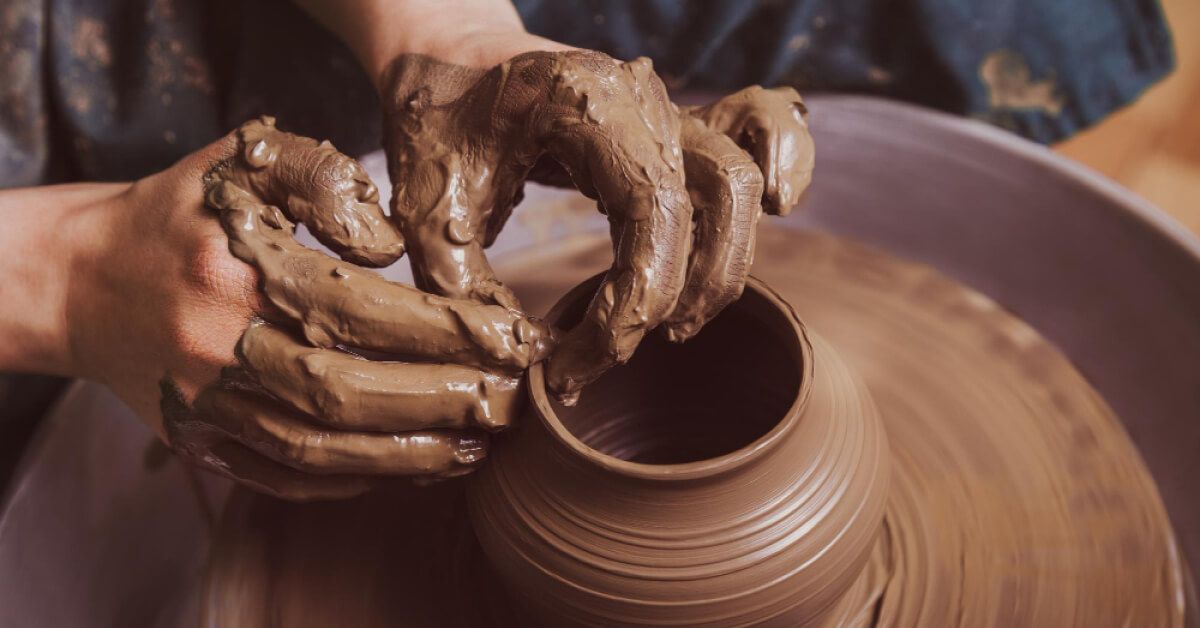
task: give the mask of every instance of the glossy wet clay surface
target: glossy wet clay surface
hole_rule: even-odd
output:
[[[859,624],[905,626],[1113,625],[1180,626],[1183,620],[1181,571],[1170,527],[1154,484],[1118,419],[1069,362],[1033,330],[987,298],[929,269],[828,236],[762,227],[754,273],[781,294],[864,380],[881,412],[892,458],[883,531],[869,566],[880,586],[870,611],[855,618]],[[211,567],[206,612],[214,625],[276,625],[443,626],[514,625],[506,596],[471,534],[458,481],[426,489],[398,487],[342,503],[295,505],[244,494],[232,500],[223,521]],[[495,265],[530,310],[542,313],[570,287],[609,264],[609,243],[599,236],[574,238]],[[616,452],[626,445],[617,438],[610,445]],[[698,455],[681,449],[671,457]]]

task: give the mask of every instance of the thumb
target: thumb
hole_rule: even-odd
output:
[[[204,176],[206,189],[223,182],[231,183],[253,195],[263,202],[280,208],[293,221],[304,223],[317,239],[348,261],[377,268],[392,263],[404,253],[404,243],[399,231],[388,220],[379,204],[378,190],[360,163],[336,150],[331,144],[276,130],[273,118],[265,116],[243,124],[236,132],[200,151],[204,158],[218,158]]]

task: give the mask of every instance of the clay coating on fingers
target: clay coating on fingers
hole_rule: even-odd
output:
[[[272,395],[311,417],[314,422],[341,430],[395,432],[435,428],[480,428],[495,432],[509,425],[520,405],[520,379],[514,376],[504,376],[454,364],[419,364],[368,360],[342,351],[320,349],[304,345],[285,332],[263,322],[255,322],[244,334],[237,348],[238,358],[250,376]]]
[[[222,182],[209,187],[208,203],[222,212],[221,219],[230,240],[230,250],[236,257],[260,270],[263,290],[269,302],[282,314],[300,324],[306,339],[316,347],[346,346],[440,362],[471,365],[509,373],[519,372],[547,355],[553,343],[553,332],[543,323],[510,309],[431,295],[411,287],[391,282],[372,272],[332,258],[295,242],[292,224],[274,207],[266,206],[233,184]]]
[[[238,155],[215,166],[206,176],[206,189],[218,181],[227,181],[252,194],[264,202],[281,208],[294,220],[305,224],[317,239],[347,260],[364,265],[378,267],[387,266],[404,254],[404,244],[400,234],[386,218],[379,204],[378,190],[359,163],[336,150],[331,143],[279,131],[272,117],[264,116],[244,123],[237,131]]]
[[[595,200],[611,221],[616,259],[603,288],[596,295],[585,322],[566,334],[556,353],[550,377],[552,389],[568,397],[609,368],[628,359],[645,333],[667,319],[683,287],[692,232],[692,209],[685,185],[679,116],[648,59],[623,63],[597,52],[528,52],[487,71],[446,64],[420,55],[402,55],[384,75],[391,94],[385,105],[385,142],[394,189],[392,216],[406,237],[419,287],[442,294],[514,307],[517,301],[497,280],[483,252],[499,232],[521,194],[525,178],[543,157],[555,160],[581,192]]]
[[[195,409],[234,440],[278,463],[305,473],[320,475],[439,475],[453,476],[473,468],[484,459],[488,444],[486,439],[468,434],[439,430],[408,431],[402,434],[387,434],[332,431],[313,424],[266,399],[234,389],[213,389],[196,400]]]
[[[237,347],[238,368],[231,367],[188,401],[168,375],[163,379],[161,408],[169,444],[193,462],[258,490],[284,498],[301,500],[348,497],[370,489],[375,475],[411,475],[428,481],[459,476],[474,470],[488,453],[486,433],[508,427],[522,400],[519,373],[549,353],[554,334],[544,324],[513,309],[432,295],[392,282],[355,264],[387,265],[403,252],[402,240],[378,206],[378,194],[360,165],[328,145],[277,131],[269,117],[247,123],[238,130],[236,154],[214,165],[203,177],[205,203],[219,214],[232,255],[257,269],[269,310],[261,313],[282,326],[259,319],[250,322]],[[293,220],[303,221],[316,236],[343,256],[342,261],[298,244]],[[350,352],[349,348],[386,354],[412,362],[370,360]]]
[[[707,106],[686,109],[684,113],[699,119],[712,129],[728,136],[752,156],[762,172],[765,184],[762,205],[767,214],[786,215],[799,201],[811,182],[815,159],[814,143],[807,125],[807,109],[798,92],[789,86],[769,89],[758,86],[751,86],[727,96]]]
[[[401,55],[385,73],[385,142],[394,189],[392,216],[407,239],[419,287],[441,294],[517,308],[517,300],[498,280],[484,253],[520,200],[526,177],[561,185],[569,181],[609,216],[615,255],[613,265],[582,321],[565,333],[547,367],[547,382],[558,398],[568,403],[609,368],[627,361],[647,332],[665,322],[667,337],[683,342],[741,293],[753,254],[753,233],[760,211],[784,215],[796,204],[812,178],[813,148],[800,95],[790,88],[747,88],[704,107],[679,110],[667,99],[665,86],[644,57],[625,63],[594,51],[527,52],[489,70],[452,65],[419,55]]]
[[[240,443],[220,428],[211,416],[196,410],[187,403],[178,387],[168,375],[160,381],[161,405],[168,442],[179,455],[193,464],[251,488],[255,491],[291,501],[306,501],[350,498],[368,492],[373,486],[372,479],[361,476],[315,476],[296,471],[258,454],[249,447]],[[200,392],[196,402],[217,393],[218,383]]]
[[[675,308],[663,328],[669,340],[681,342],[693,337],[703,326],[742,294],[754,256],[755,237],[762,209],[763,178],[757,165],[727,136],[710,129],[699,119],[685,116],[682,123],[682,138],[688,190],[695,212],[695,227],[686,283]]]

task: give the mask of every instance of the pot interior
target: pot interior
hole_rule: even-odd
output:
[[[616,459],[645,464],[681,464],[715,458],[748,446],[771,431],[788,413],[801,390],[802,368],[801,341],[787,319],[789,315],[749,285],[740,299],[729,306],[691,339],[681,344],[668,341],[662,333],[650,332],[627,364],[614,368],[585,389],[574,407],[553,403],[554,411],[566,429],[587,446]],[[589,299],[578,299],[563,310],[558,326],[568,329],[578,323],[587,307]]]

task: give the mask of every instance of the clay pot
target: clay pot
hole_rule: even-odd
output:
[[[530,621],[547,625],[638,626],[833,625],[862,610],[846,600],[867,587],[855,586],[881,529],[888,475],[887,443],[876,409],[863,385],[821,338],[806,330],[789,305],[760,281],[751,278],[743,296],[690,341],[678,346],[650,333],[630,361],[587,388],[576,407],[554,404],[545,392],[541,365],[529,371],[530,411],[517,429],[496,441],[491,460],[468,486],[468,504],[476,535],[499,576]],[[596,277],[567,294],[548,315],[551,322],[566,329],[579,320],[599,282]]]

